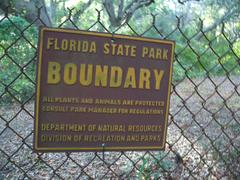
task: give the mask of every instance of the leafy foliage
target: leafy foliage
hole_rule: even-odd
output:
[[[174,163],[169,160],[166,160],[166,154],[162,152],[158,152],[154,157],[154,158],[151,156],[149,154],[142,157],[140,162],[139,167],[138,179],[157,179],[163,176],[164,172],[168,171],[172,169],[174,165],[173,165]]]
[[[182,80],[187,77],[192,78],[202,77],[207,75],[214,76],[222,76],[227,74],[236,75],[240,74],[239,62],[240,50],[240,41],[235,32],[240,30],[240,25],[236,18],[232,18],[228,17],[228,21],[225,24],[225,31],[223,35],[221,27],[214,21],[224,13],[228,11],[229,6],[220,6],[226,1],[206,1],[206,3],[188,3],[187,5],[175,4],[161,0],[157,0],[148,6],[142,7],[136,10],[126,26],[123,21],[123,26],[119,27],[113,27],[108,17],[108,14],[101,1],[87,1],[90,3],[80,2],[75,4],[76,7],[72,6],[68,6],[72,13],[78,12],[79,16],[74,17],[78,20],[74,26],[73,19],[69,15],[66,3],[69,1],[50,1],[46,0],[46,2],[53,26],[56,27],[78,28],[86,30],[95,31],[106,32],[105,26],[110,31],[119,34],[125,34],[133,36],[144,36],[154,38],[165,38],[170,39],[176,42],[176,56],[173,69],[173,80],[176,81]],[[20,12],[21,17],[16,13],[0,21],[0,32],[1,36],[0,43],[0,92],[5,92],[2,96],[1,101],[10,103],[14,96],[20,101],[24,101],[31,97],[34,92],[35,68],[37,36],[37,28],[39,23],[30,26],[29,21]],[[209,23],[217,26],[209,31],[207,30],[200,32],[201,22],[197,18],[199,17]],[[115,14],[118,12],[118,2],[114,1]],[[199,8],[205,8],[205,13],[198,13]],[[125,7],[132,2],[127,0],[124,6]],[[99,13],[96,10],[100,11],[100,21],[97,21]],[[9,93],[3,89],[7,86]],[[231,6],[234,5],[235,1],[232,1]],[[202,25],[205,29],[206,23]],[[86,7],[86,9],[81,9],[81,7]],[[55,2],[54,6],[50,3]]]
[[[5,92],[2,96],[1,103],[12,102],[9,100],[14,100],[23,101],[28,99],[32,96],[34,92],[35,70],[35,60],[37,37],[37,28],[33,26],[28,28],[29,24],[25,20],[20,17],[12,16],[8,19],[4,19],[0,24],[0,32],[1,36],[0,47],[0,58],[1,56],[0,65],[0,92],[4,92],[4,86],[7,86],[9,93]],[[24,33],[20,33],[25,29]]]

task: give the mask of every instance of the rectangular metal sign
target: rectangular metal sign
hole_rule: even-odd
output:
[[[35,111],[34,140],[34,149],[41,152],[52,151],[100,151],[104,150],[108,151],[133,150],[163,150],[165,145],[167,130],[170,93],[174,47],[174,42],[165,40],[109,34],[105,33],[89,32],[64,29],[42,28],[39,34],[38,63]]]

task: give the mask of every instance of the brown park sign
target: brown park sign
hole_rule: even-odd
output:
[[[41,28],[39,37],[38,60],[38,66],[36,91],[34,143],[34,149],[41,152],[52,151],[100,151],[105,150],[109,151],[130,150],[163,150],[165,146],[168,121],[168,116],[174,48],[174,42],[165,40],[117,35],[102,33],[50,28]]]

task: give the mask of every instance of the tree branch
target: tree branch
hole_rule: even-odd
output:
[[[103,3],[104,6],[106,10],[109,17],[110,22],[114,27],[118,25],[116,24],[119,24],[115,14],[113,5],[112,0],[104,0]]]
[[[129,21],[136,10],[143,7],[144,6],[149,6],[152,2],[153,4],[154,0],[138,0],[140,1],[136,1],[136,2],[131,4],[131,6],[127,6],[124,11],[125,11],[126,16],[125,19],[126,17],[126,22],[127,22]]]
[[[88,0],[88,2],[83,4],[81,7],[80,9],[79,7],[79,11],[78,9],[73,16],[72,22],[73,21],[75,23],[77,23],[79,20],[81,14],[92,4],[93,0]]]
[[[120,0],[118,6],[118,16],[116,17],[120,18],[123,17],[124,13],[123,15],[124,12],[123,10],[124,4],[124,0]]]
[[[123,9],[124,4],[124,0],[120,0],[118,6],[117,16],[116,16],[112,0],[105,0],[103,2],[104,8],[105,8],[107,13],[109,17],[110,22],[113,27],[117,27],[117,26],[121,25],[121,24],[124,20],[127,22],[129,21],[136,10],[144,6],[149,6],[152,2],[153,4],[154,0],[133,0]]]
[[[199,0],[179,0],[177,1],[181,4],[187,3],[185,2],[196,1],[201,1]]]
[[[51,18],[52,22],[55,22],[56,18],[56,2],[57,4],[56,0],[50,0],[49,14]]]
[[[40,12],[40,17],[47,26],[52,26],[52,20],[49,15],[46,7],[45,0],[33,0],[35,3],[36,5],[36,1],[38,3],[36,8],[37,8],[41,7],[42,9],[41,14]]]
[[[229,11],[225,13],[222,17],[217,20],[211,25],[205,29],[203,31],[204,34],[213,30],[214,29],[218,26],[223,22],[231,18],[233,14],[234,14],[239,11],[238,10],[237,8],[234,9]],[[197,39],[198,40],[204,35],[201,33],[200,33],[194,37]]]
[[[0,2],[0,8],[5,12],[7,11],[7,7],[9,7],[10,12],[8,13],[22,14],[23,17],[30,23],[31,23],[37,19],[38,17],[38,7],[41,7],[40,19],[43,21],[46,26],[50,26],[52,25],[51,20],[47,12],[46,6],[44,0],[31,0],[27,2],[25,1],[12,1],[12,5],[10,7],[10,0],[5,0]],[[38,27],[42,25],[42,23],[38,21],[35,22],[35,23]],[[26,11],[23,13],[21,12]]]

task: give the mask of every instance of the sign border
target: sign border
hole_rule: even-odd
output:
[[[105,32],[86,31],[69,29],[57,28],[41,27],[39,31],[39,39],[38,43],[39,53],[37,59],[38,59],[37,68],[37,73],[36,80],[37,82],[36,87],[37,91],[35,95],[35,106],[34,137],[34,150],[37,152],[41,152],[45,151],[50,152],[57,151],[61,152],[62,151],[70,152],[79,151],[115,151],[130,150],[128,151],[135,150],[160,150],[165,149],[166,139],[166,134],[168,123],[169,106],[170,102],[170,96],[172,76],[173,62],[174,58],[175,42],[170,40],[164,40],[151,38],[130,36],[117,34],[103,33]],[[159,146],[149,146],[127,147],[118,147],[114,146],[114,147],[109,146],[99,147],[60,147],[56,148],[44,147],[39,147],[38,144],[39,122],[40,100],[40,94],[41,94],[40,90],[41,74],[42,62],[43,40],[43,33],[47,31],[54,32],[58,32],[71,33],[78,34],[104,37],[108,37],[113,39],[117,38],[118,39],[125,39],[141,41],[147,42],[151,42],[164,44],[168,44],[172,45],[172,49],[170,61],[170,72],[168,82],[169,82],[167,92],[168,90],[168,95],[166,104],[165,123],[163,138],[163,143]]]

